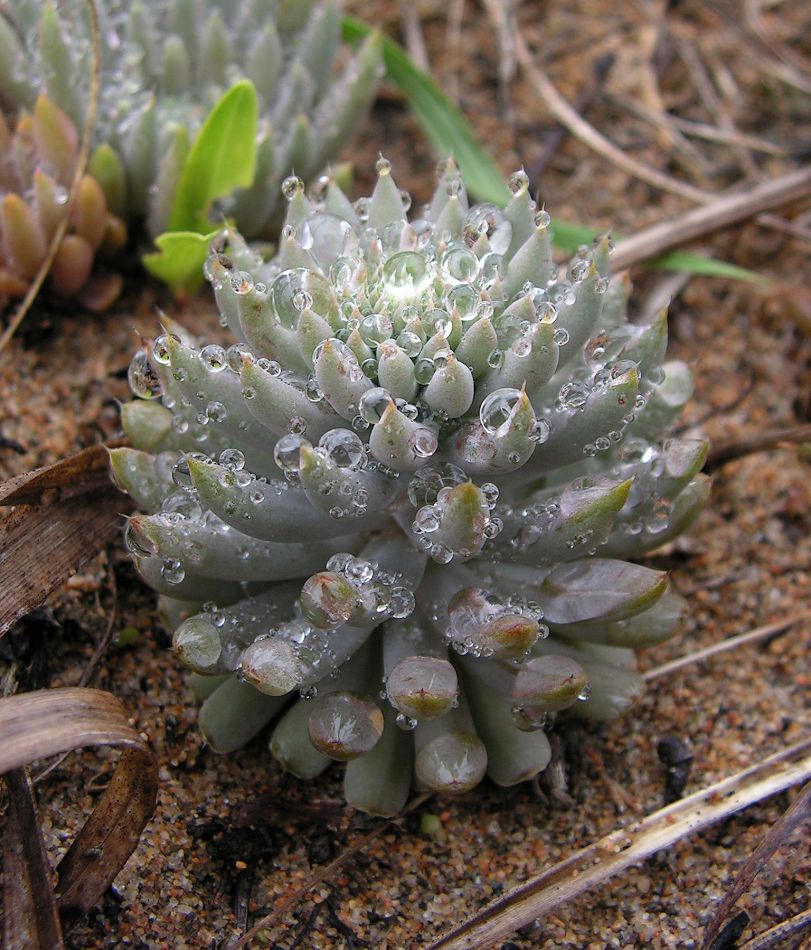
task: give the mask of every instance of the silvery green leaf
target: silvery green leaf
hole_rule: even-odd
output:
[[[644,687],[644,680],[635,670],[635,656],[633,651],[622,648],[586,643],[577,645],[552,637],[536,642],[533,652],[538,655],[560,654],[572,657],[580,664],[587,674],[589,689],[582,702],[575,702],[565,714],[595,721],[613,719],[625,712],[642,692]]]
[[[360,399],[364,392],[372,387],[372,383],[362,372],[355,357],[346,345],[337,340],[329,339],[324,342],[313,355],[313,364],[316,381],[326,400],[335,411],[346,419],[351,419],[357,414]]]
[[[452,354],[447,360],[446,364],[435,371],[425,389],[423,398],[430,408],[452,419],[462,417],[472,405],[474,398],[474,380],[470,369]]]
[[[172,582],[166,581],[164,563],[160,557],[153,555],[142,556],[133,553],[133,559],[137,572],[149,586],[163,595],[184,600],[204,602],[212,600],[219,604],[230,604],[245,596],[245,592],[239,581],[215,578],[197,573],[191,569],[187,570],[181,580],[177,580],[176,574],[172,575]]]
[[[542,492],[528,496],[522,505],[504,514],[504,528],[494,543],[496,550],[509,552],[510,559],[519,564],[547,565],[579,558],[599,548],[608,537],[619,513],[627,501],[633,480],[613,482],[606,479],[582,486],[577,484],[567,486],[560,492]]]
[[[646,398],[644,408],[635,412],[635,418],[629,429],[629,434],[645,439],[656,439],[656,434],[667,428],[678,415],[694,392],[694,383],[689,369],[685,363],[678,361],[672,361],[664,364],[662,368],[665,374],[664,380]]]
[[[668,583],[666,573],[649,569],[632,563],[606,558],[587,560],[558,565],[545,578],[539,588],[544,610],[544,618],[547,622],[560,624],[599,619],[605,622],[624,619],[649,608],[663,595]]]
[[[418,386],[415,375],[414,362],[394,341],[385,341],[377,347],[378,361],[377,369],[379,385],[384,388],[395,398],[400,398],[410,402],[416,394]],[[368,358],[372,358],[370,352]]]
[[[555,269],[553,261],[551,239],[547,227],[536,227],[531,235],[515,252],[510,261],[510,265],[504,284],[504,290],[509,300],[518,294],[527,283],[543,288],[554,277]]]
[[[498,349],[499,341],[494,327],[490,318],[481,318],[465,330],[456,349],[456,357],[469,368],[475,380],[486,374],[490,368],[489,362],[492,353]]]
[[[206,699],[201,708],[199,717],[200,727],[206,741],[213,751],[224,754],[238,749],[256,735],[284,706],[284,698],[267,696],[240,681],[236,676],[231,676]]]
[[[398,814],[406,804],[410,792],[413,756],[413,744],[408,733],[396,727],[394,710],[387,704],[384,708],[385,723],[382,738],[369,753],[348,763],[344,778],[344,796],[348,804],[362,811],[383,817],[391,817]]]
[[[313,747],[309,739],[307,728],[311,710],[310,702],[298,701],[289,708],[276,725],[270,740],[270,752],[284,769],[301,779],[309,780],[320,774],[331,764],[331,760]]]
[[[609,538],[603,550],[607,556],[622,557],[637,556],[666,544],[688,529],[705,507],[709,498],[711,489],[711,479],[706,475],[698,474],[685,486],[673,500],[668,512],[666,524],[656,523],[654,531],[650,530],[651,524],[642,522],[640,529],[630,532],[621,528],[616,529]]]
[[[118,487],[132,497],[138,508],[148,513],[153,513],[159,509],[163,499],[170,491],[173,486],[171,479],[166,476],[167,465],[158,466],[156,457],[148,452],[124,447],[109,449],[111,472]]]
[[[303,490],[311,505],[326,514],[336,510],[341,511],[341,518],[352,517],[346,524],[367,526],[370,518],[377,524],[377,518],[395,499],[401,489],[396,480],[383,475],[373,468],[355,470],[340,467],[323,453],[318,452],[310,447],[302,446],[300,453],[299,479]],[[361,515],[361,510],[368,514]]]
[[[612,646],[637,649],[655,645],[676,636],[686,628],[689,606],[685,598],[669,587],[660,599],[648,609],[626,619],[606,623],[602,620],[561,625],[549,624],[555,636],[563,637],[569,642],[574,639]]]
[[[242,581],[279,581],[307,575],[317,569],[335,548],[349,551],[358,549],[357,536],[344,534],[337,539],[301,543],[297,542],[286,543],[258,540],[233,529],[215,528],[209,518],[206,523],[184,519],[180,524],[170,522],[165,516],[133,516],[128,523],[144,550],[151,548],[165,561],[179,561],[182,569],[186,562],[196,572],[212,578],[226,580],[237,577]]]
[[[243,358],[240,375],[243,398],[250,413],[264,426],[278,436],[288,433],[295,422],[299,419],[309,439],[316,439],[343,421],[323,401],[313,402],[305,394],[303,385],[300,387],[265,369],[251,359]]]
[[[635,367],[609,379],[604,386],[576,390],[578,403],[582,397],[584,401],[575,408],[565,408],[574,401],[572,394],[565,400],[562,408],[545,417],[550,427],[550,433],[547,439],[539,445],[536,454],[536,471],[540,472],[571,463],[583,458],[587,445],[594,445],[598,438],[607,437],[609,432],[621,429],[624,417],[633,411],[638,387],[638,374]]]

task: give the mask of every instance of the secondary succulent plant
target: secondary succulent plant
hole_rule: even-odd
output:
[[[208,113],[227,88],[241,78],[251,79],[259,98],[260,130],[255,183],[222,206],[247,236],[266,234],[278,201],[280,180],[293,168],[307,179],[333,158],[370,103],[382,68],[380,38],[374,37],[336,70],[341,55],[339,7],[335,0],[255,0],[233,7],[217,0],[169,0],[157,3],[99,3],[102,76],[97,114],[93,130],[96,149],[88,167],[104,187],[111,207],[120,215],[144,217],[153,236],[166,229],[182,168],[193,138]],[[81,130],[89,99],[91,48],[90,28],[84,3],[53,5],[14,0],[0,14],[0,103],[6,112],[32,107],[38,90],[44,90]]]
[[[233,230],[222,234],[205,267],[224,320],[238,343],[200,345],[173,323],[134,357],[129,378],[137,399],[123,407],[123,423],[134,448],[112,451],[113,474],[143,512],[128,520],[126,540],[141,575],[159,591],[178,655],[198,674],[202,730],[215,750],[233,750],[283,711],[271,739],[272,754],[299,777],[315,776],[333,759],[344,760],[347,801],[372,813],[393,814],[401,808],[412,784],[444,791],[469,790],[486,774],[500,784],[514,784],[546,768],[551,752],[544,728],[565,708],[596,719],[617,715],[641,689],[633,649],[674,636],[685,619],[685,601],[668,587],[667,575],[625,560],[672,538],[690,522],[706,500],[705,442],[660,439],[692,391],[685,364],[665,361],[666,314],[639,325],[627,319],[628,281],[606,278],[610,241],[601,239],[560,269],[552,260],[549,214],[534,206],[523,171],[509,179],[513,197],[503,211],[491,204],[470,205],[454,162],[444,162],[432,202],[409,224],[409,197],[397,188],[382,157],[373,195],[353,203],[328,179],[309,198],[297,177],[283,182],[288,214],[277,257],[264,264]]]
[[[32,114],[25,112],[19,117],[13,134],[0,113],[0,308],[10,299],[23,297],[46,257],[50,242],[65,218],[70,213],[67,230],[61,240],[48,276],[50,286],[59,296],[80,298],[90,309],[103,309],[117,297],[121,287],[120,275],[93,272],[95,258],[118,249],[126,242],[126,229],[122,220],[108,210],[103,191],[95,179],[86,175],[81,180],[75,202],[69,213],[68,197],[77,162],[77,132],[71,120],[45,96],[39,96]]]

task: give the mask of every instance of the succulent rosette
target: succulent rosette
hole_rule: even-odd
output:
[[[693,390],[686,365],[666,360],[667,314],[636,324],[627,319],[628,280],[606,277],[611,242],[599,239],[562,267],[553,262],[549,215],[535,206],[523,171],[511,176],[508,205],[470,204],[454,162],[441,163],[435,196],[410,222],[410,198],[395,185],[388,161],[380,158],[374,194],[353,203],[327,178],[308,196],[299,178],[284,180],[287,215],[277,255],[264,263],[234,231],[222,233],[205,265],[223,320],[238,342],[202,345],[173,323],[135,356],[129,374],[136,400],[123,407],[123,423],[133,447],[112,451],[113,474],[142,512],[129,519],[125,539],[141,575],[158,591],[177,655],[196,672],[202,732],[216,751],[234,750],[279,715],[269,747],[285,768],[307,779],[337,760],[346,761],[345,794],[351,805],[381,815],[398,813],[412,786],[450,792],[468,791],[485,776],[507,786],[542,772],[551,757],[546,731],[565,710],[598,720],[622,713],[642,688],[633,650],[670,638],[683,626],[687,606],[662,573],[626,560],[672,539],[692,521],[708,497],[704,441],[662,438]]]
[[[373,36],[353,55],[341,45],[339,4],[333,0],[253,0],[235,5],[219,0],[164,0],[128,3],[116,0],[98,5],[101,78],[89,171],[101,183],[112,210],[126,218],[144,218],[152,236],[166,230],[183,166],[197,131],[222,94],[240,79],[249,79],[257,90],[260,123],[255,183],[224,202],[221,208],[247,236],[267,235],[276,218],[280,182],[292,168],[309,180],[331,161],[368,109],[383,70],[380,36]],[[0,11],[0,105],[7,116],[33,108],[38,92],[45,91],[81,132],[84,127],[90,94],[93,43],[86,5],[13,0]]]
[[[78,159],[78,133],[70,118],[44,95],[38,98],[32,113],[22,112],[12,132],[0,112],[0,308],[10,299],[23,297],[46,259],[50,243],[67,218],[67,225],[48,275],[49,287],[59,296],[78,299],[90,309],[101,310],[110,305],[120,293],[123,279],[116,273],[104,273],[94,266],[98,261],[120,249],[126,243],[126,229],[123,221],[108,209],[103,189],[90,175],[82,176],[72,209],[68,207],[68,198]]]

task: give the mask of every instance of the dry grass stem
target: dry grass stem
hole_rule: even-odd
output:
[[[669,112],[664,114],[667,122],[687,136],[701,139],[723,145],[743,148],[776,157],[786,157],[787,151],[784,147],[755,136],[735,130],[728,130],[675,115]],[[613,105],[630,113],[640,119],[654,124],[662,121],[663,115],[638,102],[610,95],[610,100]]]
[[[650,681],[672,673],[707,659],[721,653],[780,634],[795,625],[811,618],[811,611],[805,611],[795,616],[758,627],[746,632],[720,641],[694,653],[681,657],[645,672],[643,676],[646,681]]]
[[[717,92],[703,62],[699,51],[693,43],[678,38],[675,43],[677,51],[688,71],[698,94],[709,114],[717,117],[720,127],[729,134],[738,135],[737,128],[721,97]],[[735,149],[739,164],[745,175],[755,179],[758,175],[758,169],[749,151],[739,143]]]
[[[403,32],[408,53],[418,67],[427,72],[431,69],[424,37],[416,4],[406,4],[402,11]]]
[[[583,114],[604,85],[616,58],[614,52],[608,52],[599,57],[595,63],[590,75],[578,93],[574,103],[573,107],[579,114]],[[559,122],[544,138],[544,147],[541,154],[528,171],[529,176],[532,181],[536,182],[548,165],[567,135],[567,129]]]
[[[799,445],[811,442],[811,422],[798,425],[775,429],[742,437],[725,442],[719,442],[711,447],[704,470],[710,473],[729,462],[755,453],[791,445]]]
[[[448,5],[447,22],[445,36],[445,54],[447,63],[445,71],[444,88],[446,94],[451,102],[458,107],[459,101],[460,82],[459,75],[459,59],[462,47],[462,27],[464,16],[465,0],[450,0]]]
[[[768,863],[773,854],[786,842],[795,831],[811,817],[811,782],[802,789],[797,797],[781,817],[769,830],[757,846],[738,873],[734,883],[719,904],[713,917],[706,929],[701,950],[708,950],[727,916],[736,902],[748,888],[756,876]]]
[[[589,889],[604,882],[628,867],[692,834],[728,817],[749,806],[807,780],[811,774],[811,739],[807,739],[771,756],[759,763],[610,834],[545,871],[492,903],[476,915],[455,928],[430,945],[429,950],[470,950],[489,946]]]
[[[811,908],[779,924],[745,943],[740,945],[739,950],[779,950],[787,945],[787,941],[791,938],[795,938],[811,929]]]
[[[811,194],[811,165],[768,181],[745,192],[723,195],[703,207],[697,208],[646,229],[619,242],[610,257],[615,270],[625,269],[651,259],[729,226],[747,220],[763,211],[772,210]]]
[[[67,212],[56,229],[50,242],[46,256],[42,263],[23,300],[0,338],[0,354],[1,354],[26,316],[38,294],[50,270],[68,226],[70,218],[70,211],[73,207],[83,178],[89,157],[96,111],[100,90],[101,57],[98,17],[94,0],[85,0],[90,17],[92,41],[91,68],[91,79],[84,127],[76,166],[67,199]]]
[[[713,196],[686,183],[681,182],[628,155],[612,143],[589,123],[567,102],[544,72],[536,63],[533,55],[521,34],[517,33],[515,38],[516,54],[519,63],[556,120],[566,127],[572,135],[626,173],[662,190],[676,194],[694,203],[703,204],[713,200]]]

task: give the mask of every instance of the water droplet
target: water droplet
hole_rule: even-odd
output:
[[[541,209],[535,214],[534,221],[537,228],[546,229],[551,225],[551,217],[545,209]]]
[[[476,279],[479,269],[479,261],[475,254],[465,245],[460,242],[449,246],[442,258],[441,265],[441,273],[446,280],[452,283],[469,283]]]
[[[292,201],[298,195],[302,194],[304,190],[304,181],[296,175],[292,175],[285,178],[281,185],[281,190],[282,194],[287,201]]]
[[[162,394],[162,385],[160,379],[151,364],[146,352],[142,349],[134,355],[128,369],[128,382],[131,390],[136,397],[143,399],[156,399]]]
[[[591,391],[589,386],[585,382],[573,381],[569,381],[561,387],[558,396],[558,405],[562,410],[571,409],[581,409],[586,403],[589,397]]]
[[[532,441],[541,444],[547,441],[551,434],[551,427],[548,421],[544,419],[536,419],[527,437]]]
[[[360,398],[358,408],[360,416],[367,422],[371,424],[375,424],[381,420],[385,412],[392,400],[388,391],[381,387],[374,387],[365,391]]]
[[[450,311],[457,310],[462,323],[471,321],[479,316],[477,310],[480,299],[474,288],[468,284],[460,284],[450,289],[445,298],[445,304]]]
[[[425,427],[420,427],[408,438],[409,445],[416,456],[420,458],[427,458],[431,456],[436,452],[438,445],[438,441],[436,433],[432,430]]]
[[[382,176],[390,174],[391,168],[391,162],[380,154],[375,164],[375,168],[379,176]]]
[[[405,330],[398,335],[395,341],[400,348],[412,359],[418,356],[422,348],[423,342],[417,334],[407,330]]]
[[[176,558],[164,558],[161,566],[160,573],[162,578],[167,584],[176,585],[182,582],[185,577],[185,570],[180,560]]]
[[[282,272],[276,276],[270,285],[269,292],[270,299],[275,313],[282,325],[289,329],[294,329],[297,325],[301,308],[297,305],[297,301],[301,302],[303,298],[298,296],[307,290],[307,280],[310,273],[306,268],[294,268]],[[311,304],[313,298],[308,294]]]
[[[489,433],[495,435],[503,425],[509,421],[512,412],[521,397],[521,393],[518,389],[510,388],[501,388],[489,394],[481,404],[479,416],[483,428]]]
[[[507,183],[510,190],[514,195],[516,195],[526,190],[529,186],[529,179],[526,173],[522,168],[512,174],[509,178]]]
[[[350,556],[344,565],[343,572],[348,579],[364,584],[368,583],[374,578],[374,568],[371,562],[362,558]]]
[[[318,443],[318,447],[324,450],[329,459],[340,468],[350,469],[354,470],[360,468],[366,457],[363,442],[356,433],[348,429],[342,428],[335,428],[323,434]]]
[[[310,443],[295,434],[288,434],[280,438],[274,448],[274,459],[279,468],[284,472],[286,476],[292,475],[297,476],[299,471],[300,459],[300,454],[302,447],[311,447]]]
[[[383,341],[391,338],[393,330],[392,322],[386,314],[378,313],[372,313],[365,316],[361,322],[360,327],[360,332],[364,340],[373,347],[377,347]]]
[[[413,251],[401,251],[388,258],[383,268],[383,279],[387,286],[387,290],[399,297],[420,295],[431,283],[431,275],[427,261],[424,255]]]
[[[218,458],[219,464],[234,471],[241,471],[245,465],[245,458],[242,452],[237,449],[230,448],[222,451]]]
[[[166,334],[156,338],[153,345],[153,359],[157,362],[163,365],[169,365],[170,359],[168,344],[168,337],[171,336],[176,342],[180,342],[179,338],[172,334]]]

